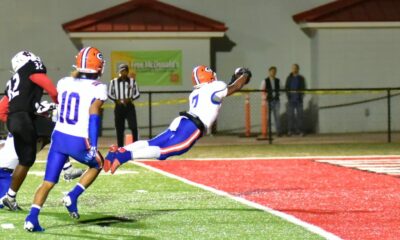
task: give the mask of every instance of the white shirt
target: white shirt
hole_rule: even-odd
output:
[[[189,101],[190,107],[189,113],[199,117],[207,129],[212,126],[213,123],[216,119],[218,115],[221,104],[223,99],[227,94],[227,86],[225,82],[219,81],[214,81],[204,85],[197,89],[193,90],[189,97]]]
[[[96,80],[80,79],[69,77],[65,77],[59,81],[57,85],[58,97],[58,101],[59,103],[57,108],[59,116],[55,128],[55,130],[74,136],[88,138],[89,113],[89,109],[94,100],[98,99],[104,101],[107,99],[107,86]]]

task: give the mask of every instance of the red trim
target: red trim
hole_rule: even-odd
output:
[[[200,130],[196,130],[190,137],[183,142],[181,143],[175,144],[177,145],[170,146],[166,148],[162,148],[161,150],[161,154],[166,154],[172,152],[180,151],[188,147],[198,138],[201,133]]]
[[[0,121],[5,122],[7,121],[8,113],[8,109],[9,101],[8,96],[4,96],[0,101]]]
[[[297,14],[293,16],[293,20],[298,23],[307,22],[381,22],[400,21],[400,16],[398,13],[400,10],[400,1],[365,0],[337,0]]]
[[[44,89],[49,95],[52,98],[53,102],[58,103],[57,96],[57,90],[56,88],[50,79],[46,74],[42,73],[36,73],[29,76],[30,80],[36,84]]]
[[[132,0],[107,9],[83,17],[63,24],[64,30],[68,32],[189,32],[224,32],[228,29],[224,23],[194,13],[156,0]]]

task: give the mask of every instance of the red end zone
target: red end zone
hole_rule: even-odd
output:
[[[345,239],[397,239],[400,235],[400,179],[393,176],[362,171],[351,168],[344,167],[318,162],[311,159],[261,160],[241,160],[227,161],[205,160],[199,161],[187,160],[183,161],[143,162],[146,164],[198,183],[212,187],[266,206],[273,209],[292,215],[306,222],[316,225]],[[384,159],[380,157],[375,159]]]

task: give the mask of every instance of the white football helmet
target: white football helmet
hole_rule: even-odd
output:
[[[21,51],[17,53],[11,60],[12,67],[14,72],[16,72],[29,61],[37,61],[41,62],[41,59],[37,56],[32,53],[33,52],[25,51]]]

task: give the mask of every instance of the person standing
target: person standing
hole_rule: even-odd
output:
[[[268,77],[263,80],[261,84],[261,90],[263,90],[267,92],[267,99],[269,108],[269,112],[272,112],[274,119],[276,131],[276,135],[281,136],[280,120],[280,79],[276,78],[277,69],[275,66],[271,66],[268,71]]]
[[[140,97],[140,93],[136,83],[136,80],[132,77],[128,76],[129,72],[129,68],[127,64],[122,64],[118,67],[119,73],[119,77],[111,80],[109,87],[108,97],[115,102],[115,106],[114,111],[115,119],[115,123],[117,138],[117,142],[119,147],[123,147],[124,143],[125,119],[127,119],[129,128],[131,130],[133,138],[133,142],[138,140],[138,134],[136,112],[135,107],[133,101]]]
[[[107,98],[107,86],[99,81],[104,69],[104,62],[102,53],[96,48],[92,47],[85,47],[77,54],[75,67],[78,73],[73,76],[63,78],[57,82],[58,98],[59,104],[57,108],[59,115],[55,127],[51,136],[51,144],[47,159],[45,174],[43,182],[36,191],[32,205],[29,213],[25,220],[24,229],[31,232],[44,231],[39,222],[39,214],[50,192],[58,182],[61,171],[69,156],[89,167],[82,176],[79,181],[70,192],[63,197],[62,201],[72,218],[79,219],[78,206],[78,199],[88,188],[95,180],[102,169],[103,165],[103,158],[98,150],[98,139],[101,123],[101,107]]]
[[[300,69],[298,64],[293,64],[291,72],[287,78],[285,88],[287,92],[288,104],[287,112],[288,116],[288,136],[290,136],[294,133],[304,136],[303,119],[303,101],[304,93],[300,91],[306,90],[305,78],[298,73]]]
[[[0,199],[2,204],[12,211],[21,210],[16,201],[17,193],[24,181],[29,170],[36,160],[38,134],[36,124],[37,117],[34,113],[36,112],[36,106],[41,100],[44,89],[49,95],[54,102],[57,103],[57,91],[53,83],[47,75],[46,67],[40,58],[31,52],[27,51],[19,51],[11,60],[12,67],[14,74],[7,83],[5,93],[4,101],[8,102],[8,107],[7,128],[14,138],[14,148],[18,157],[19,161],[13,172],[11,183],[6,195]]]

